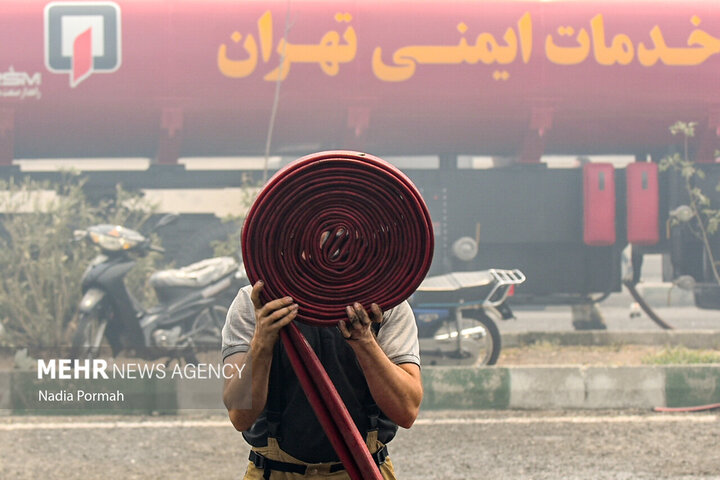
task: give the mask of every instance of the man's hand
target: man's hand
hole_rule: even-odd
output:
[[[292,297],[287,297],[273,300],[263,305],[260,296],[265,284],[260,280],[253,287],[251,294],[251,299],[254,306],[256,323],[254,335],[251,342],[251,350],[254,358],[266,356],[271,356],[274,346],[278,339],[280,329],[288,324],[296,317],[298,310],[298,305],[294,303]]]
[[[338,327],[341,333],[346,340],[353,341],[367,342],[374,339],[373,331],[370,327],[372,323],[381,323],[383,320],[383,314],[379,306],[375,303],[371,304],[370,317],[362,305],[356,302],[351,306],[347,306],[346,310],[349,322],[339,320]]]
[[[337,327],[355,353],[373,398],[382,411],[393,421],[404,428],[409,428],[417,417],[423,393],[419,366],[413,363],[393,364],[377,342],[370,324],[383,322],[383,312],[377,304],[371,304],[370,316],[358,302],[346,308],[348,316],[348,322],[340,320]]]
[[[223,395],[224,402],[228,410],[231,421],[237,430],[242,431],[248,430],[261,413],[267,401],[268,389],[273,350],[279,336],[279,331],[296,317],[299,305],[293,303],[290,297],[273,300],[263,305],[260,296],[264,285],[262,281],[258,281],[253,287],[251,294],[256,322],[254,335],[251,341],[249,352],[238,352],[224,359],[226,364],[232,364],[239,368],[243,366],[249,361],[251,365],[251,374],[226,377]],[[248,402],[247,395],[251,394],[251,407],[247,408]]]

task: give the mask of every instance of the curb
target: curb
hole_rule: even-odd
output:
[[[525,346],[543,342],[561,346],[600,346],[633,345],[680,346],[693,349],[720,349],[720,331],[714,330],[685,330],[633,331],[618,331],[592,330],[594,331],[538,332],[504,333],[501,335],[503,348],[511,348]]]
[[[700,365],[696,366],[583,367],[572,366],[562,367],[492,367],[480,368],[450,367],[423,368],[425,395],[422,408],[427,410],[486,409],[651,409],[655,407],[681,407],[702,405],[720,402],[720,365]]]
[[[577,366],[527,367],[425,367],[422,372],[425,393],[422,410],[519,409],[651,409],[655,407],[689,407],[720,402],[720,365],[692,366],[582,367]],[[156,413],[173,414],[215,410],[224,411],[221,400],[222,381],[178,382],[153,379],[133,380],[132,385],[113,383],[108,384],[68,382],[54,384],[53,388],[71,390],[85,387],[90,392],[123,390],[127,399],[122,403],[87,403],[73,402],[58,405],[37,400],[39,387],[34,371],[0,372],[0,414],[145,414]]]

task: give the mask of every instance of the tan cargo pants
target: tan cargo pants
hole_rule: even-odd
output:
[[[265,447],[253,448],[253,450],[269,459],[273,460],[304,465],[308,466],[306,474],[302,475],[295,473],[291,473],[272,471],[270,478],[272,480],[350,480],[348,473],[344,470],[330,473],[329,470],[331,463],[310,464],[296,459],[280,449],[276,439],[274,438],[268,438],[268,445]],[[263,480],[264,471],[258,468],[250,461],[243,480]],[[379,466],[382,476],[384,480],[396,480],[393,466],[390,458],[387,458],[383,464]],[[373,431],[368,433],[366,441],[370,452],[374,453],[384,445],[377,438],[377,431]]]

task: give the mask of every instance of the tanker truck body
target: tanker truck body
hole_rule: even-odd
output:
[[[620,289],[620,253],[630,241],[647,252],[673,254],[673,276],[689,274],[701,283],[711,281],[701,245],[689,235],[666,235],[667,213],[687,200],[677,176],[643,166],[617,169],[595,164],[573,169],[549,169],[541,161],[542,155],[631,155],[653,166],[678,143],[667,128],[678,120],[698,122],[690,153],[707,174],[708,193],[714,197],[719,174],[715,158],[720,130],[720,4],[716,1],[331,1],[61,1],[0,1],[0,162],[4,176],[20,175],[15,159],[145,157],[153,159],[152,169],[123,179],[126,185],[148,188],[171,185],[224,187],[239,183],[239,172],[188,172],[177,166],[179,157],[256,156],[266,152],[290,158],[325,149],[358,149],[382,156],[437,157],[437,169],[406,169],[424,193],[436,225],[437,245],[434,272],[481,269],[502,264],[522,268],[529,279],[518,291],[518,299],[571,302]],[[478,156],[495,157],[497,167],[483,170],[459,168]],[[110,183],[122,175],[97,174],[89,182]],[[637,176],[640,187],[628,185]]]

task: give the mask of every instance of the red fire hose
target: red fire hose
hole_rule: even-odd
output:
[[[389,163],[367,154],[335,150],[306,156],[280,170],[261,192],[248,213],[242,237],[242,250],[246,271],[251,281],[262,278],[265,283],[264,301],[289,295],[300,305],[298,319],[305,323],[320,326],[335,326],[338,320],[346,318],[345,307],[357,301],[367,308],[374,301],[384,310],[399,304],[413,293],[428,271],[432,259],[433,237],[430,216],[420,194],[408,178]]]
[[[422,197],[409,179],[389,163],[368,154],[344,151],[330,151],[306,156],[280,170],[262,190],[248,213],[242,235],[242,252],[248,278],[253,284],[260,279],[264,280],[263,302],[290,295],[299,306],[297,320],[316,326],[333,326],[346,317],[345,306],[360,302],[367,309],[374,301],[384,310],[394,307],[410,296],[425,277],[432,259],[434,240],[430,216]],[[361,480],[382,478],[345,406],[316,355],[295,325],[291,324],[280,334],[294,370],[324,430],[352,479]]]

